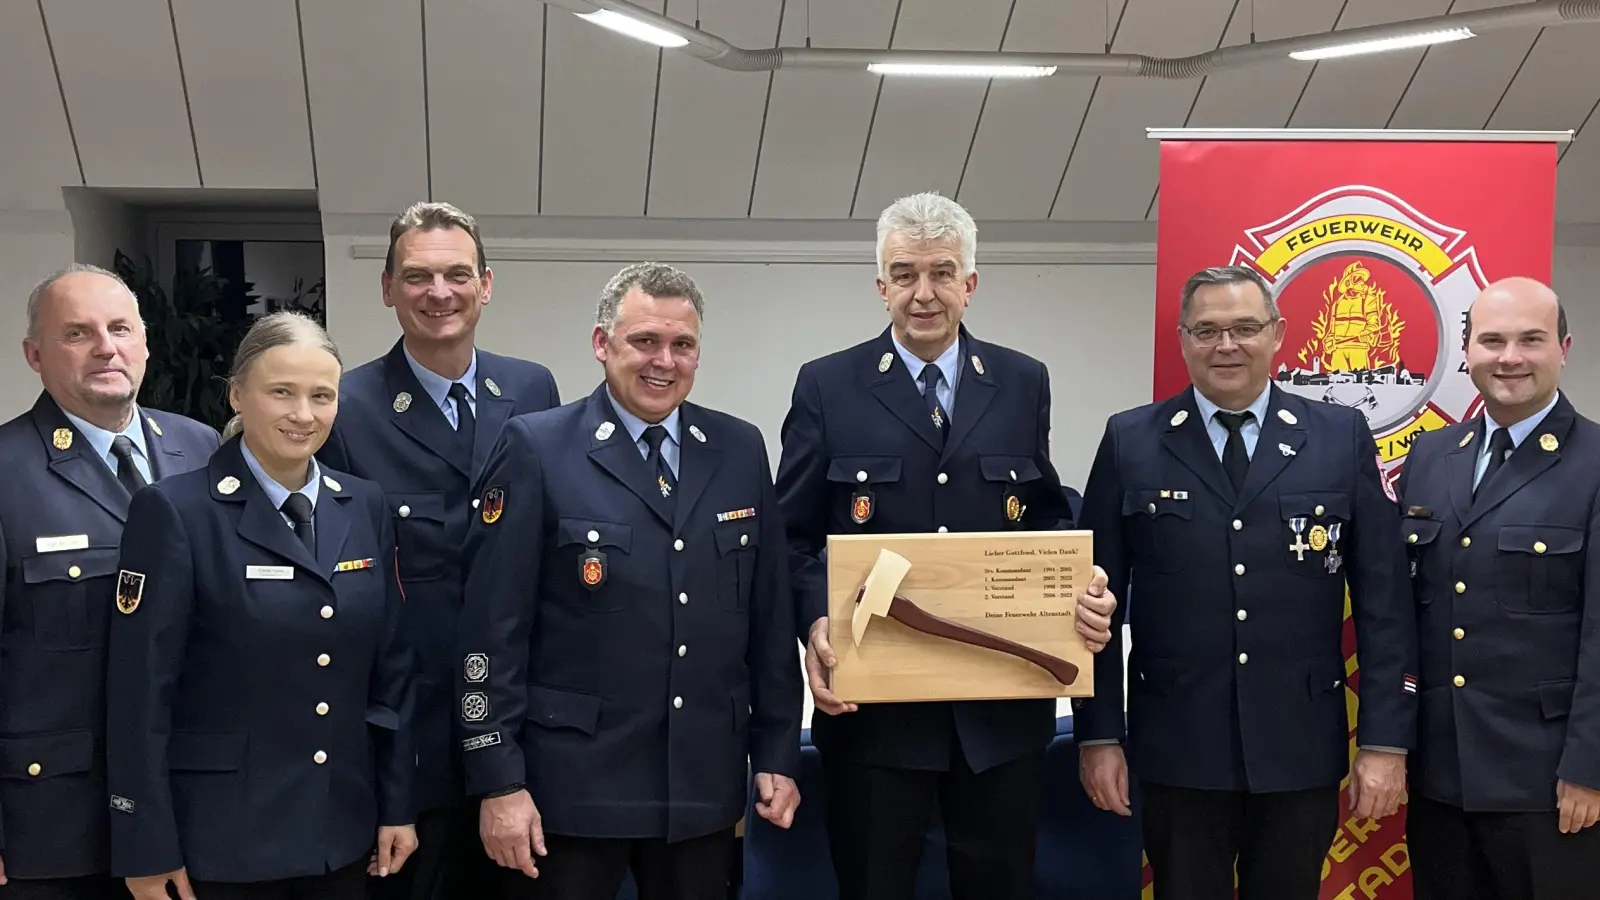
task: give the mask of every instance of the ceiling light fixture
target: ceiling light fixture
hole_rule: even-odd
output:
[[[925,64],[905,63],[871,63],[867,67],[870,72],[881,75],[903,75],[941,77],[1020,78],[1046,77],[1055,74],[1056,66],[999,65]]]
[[[1329,59],[1414,48],[1472,38],[1476,35],[1469,28],[1452,28],[1423,32],[1380,39],[1345,43],[1307,50],[1292,51],[1289,56],[1297,60],[1306,61]]]
[[[590,13],[575,13],[578,17],[602,27],[630,37],[666,48],[680,48],[690,43],[687,39],[665,29],[608,9],[600,9]]]

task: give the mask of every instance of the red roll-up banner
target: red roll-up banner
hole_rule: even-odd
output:
[[[1445,133],[1152,130],[1150,136],[1161,141],[1153,399],[1169,397],[1189,384],[1177,333],[1181,290],[1188,277],[1207,266],[1252,265],[1272,283],[1287,331],[1271,372],[1278,386],[1309,399],[1355,407],[1365,414],[1377,441],[1385,477],[1394,484],[1416,434],[1471,418],[1481,402],[1464,368],[1464,313],[1477,294],[1492,281],[1515,275],[1551,280],[1558,143],[1571,134]],[[1379,820],[1357,819],[1346,811],[1324,862],[1321,900],[1410,900],[1411,889],[1403,807],[1398,815]],[[1360,680],[1347,597],[1344,636],[1352,756]],[[1146,866],[1144,897],[1154,897]]]

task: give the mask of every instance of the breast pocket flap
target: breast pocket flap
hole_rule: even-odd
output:
[[[1305,518],[1313,522],[1333,520],[1350,521],[1350,494],[1343,492],[1306,492],[1280,495],[1279,501],[1282,518],[1286,521],[1296,518]]]
[[[759,546],[759,530],[744,522],[731,522],[718,525],[714,530],[716,545],[720,557],[742,549],[752,549]]]
[[[436,522],[445,522],[445,499],[443,494],[439,492],[427,493],[389,494],[386,499],[394,516],[403,520],[417,519]]]
[[[599,547],[613,547],[625,553],[631,552],[632,524],[600,520],[570,517],[558,519],[558,541],[560,545],[576,544]]]
[[[987,455],[979,457],[980,470],[984,479],[988,481],[1015,483],[1024,483],[1037,480],[1042,476],[1037,466],[1030,456]]]
[[[1431,545],[1439,536],[1442,525],[1442,521],[1430,519],[1406,518],[1402,520],[1402,539],[1407,545],[1424,546]]]
[[[902,459],[897,456],[840,456],[831,459],[827,475],[829,482],[874,484],[897,482],[901,480]]]
[[[1584,541],[1583,529],[1570,526],[1509,525],[1500,527],[1498,535],[1498,549],[1503,552],[1524,553],[1536,555],[1551,555],[1576,553],[1583,549]]]
[[[1192,519],[1192,502],[1186,492],[1170,490],[1139,490],[1125,491],[1122,512],[1123,516],[1142,515],[1151,517],[1170,516],[1185,520]]]
[[[119,551],[118,547],[92,547],[84,550],[43,554],[22,558],[22,572],[24,581],[30,585],[57,581],[77,582],[92,578],[113,575],[118,571]]]

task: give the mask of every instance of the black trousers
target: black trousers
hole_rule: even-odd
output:
[[[1034,860],[1045,759],[1044,750],[974,774],[957,746],[948,772],[870,766],[852,757],[821,753],[829,841],[840,900],[909,900],[916,895],[916,882],[927,833],[937,804],[944,827],[950,896],[955,900],[1024,900],[1033,896]]]
[[[1600,895],[1600,824],[1570,835],[1559,832],[1559,813],[1476,813],[1413,795],[1407,810],[1407,839],[1413,879],[1414,900],[1592,900]]]
[[[474,799],[456,808],[428,810],[421,813],[416,824],[418,847],[401,871],[382,878],[374,876],[369,878],[368,897],[372,900],[456,900],[460,898],[495,898],[503,896],[510,871],[502,868],[485,852],[479,833],[479,802]]]
[[[228,883],[191,880],[191,886],[199,900],[361,900],[365,897],[367,860],[364,858],[348,866],[322,875],[298,877],[264,882],[246,883]],[[179,896],[170,884],[167,893],[172,898]]]
[[[1180,788],[1144,782],[1141,812],[1143,837],[1152,872],[1155,900],[1234,900],[1236,864],[1239,900],[1317,900],[1320,891],[1321,867],[1338,829],[1340,793],[1338,787],[1282,793],[1251,793]]]
[[[27,880],[12,878],[4,885],[0,885],[0,900],[129,900],[130,896],[122,879],[105,876],[88,876],[79,878]]]
[[[507,870],[514,880],[505,896],[510,900],[615,900],[625,875],[631,870],[640,900],[727,900],[732,897],[734,833],[733,827],[705,836],[668,844],[664,839],[597,839],[545,834],[548,855],[534,858],[540,876],[530,879],[515,870]]]

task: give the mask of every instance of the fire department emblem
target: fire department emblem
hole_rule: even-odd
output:
[[[1392,485],[1416,435],[1467,419],[1478,411],[1479,399],[1465,368],[1465,313],[1487,282],[1467,232],[1435,221],[1393,193],[1366,186],[1347,186],[1323,192],[1276,221],[1246,231],[1233,256],[1233,264],[1252,263],[1272,283],[1285,324],[1284,341],[1273,361],[1273,378],[1281,388],[1311,399],[1360,409],[1376,438],[1387,484]]]

